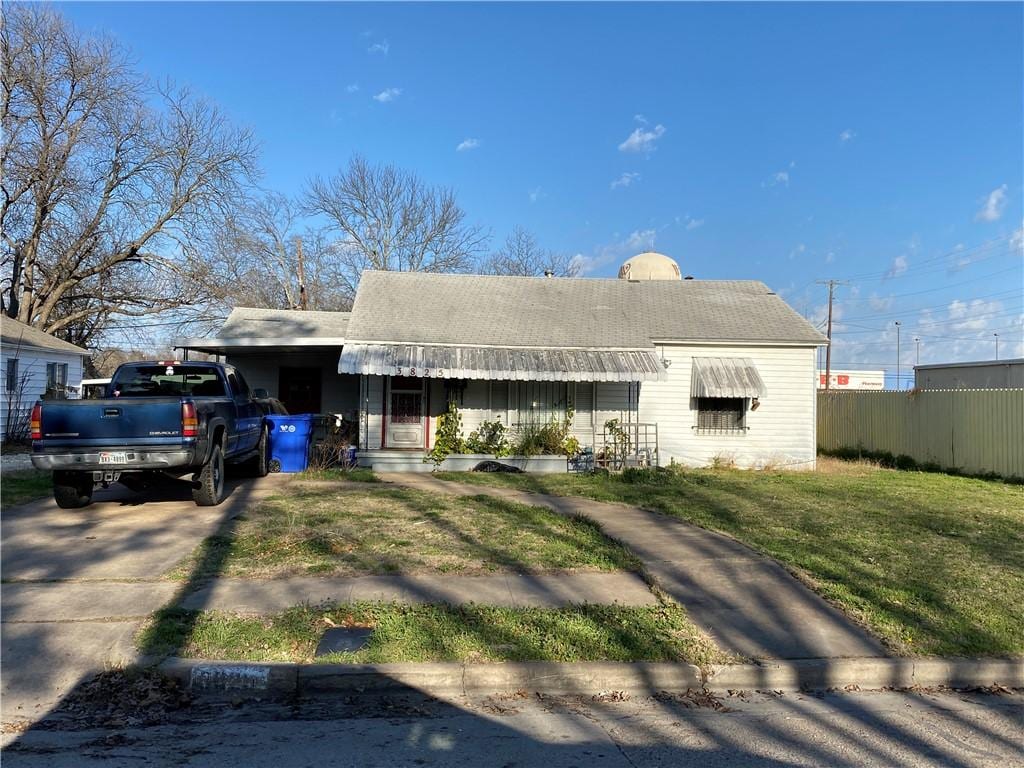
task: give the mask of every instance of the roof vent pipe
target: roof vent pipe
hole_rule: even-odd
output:
[[[554,272],[551,268],[546,268],[544,271],[544,277],[549,278],[554,277]]]
[[[685,280],[692,280],[695,278],[691,275],[688,275],[683,278]]]

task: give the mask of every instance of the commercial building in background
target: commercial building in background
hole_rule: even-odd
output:
[[[868,371],[862,370],[831,370],[831,376],[830,389],[843,390],[884,390],[884,370],[872,370]],[[824,370],[819,369],[817,373],[817,389],[826,389],[826,374]]]
[[[981,389],[1024,388],[1024,358],[1014,359],[920,365],[914,367],[916,389]]]

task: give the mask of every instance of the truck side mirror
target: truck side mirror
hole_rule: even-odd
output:
[[[263,388],[257,388],[253,390],[253,397],[256,399],[265,399],[269,398],[269,394],[267,389]]]

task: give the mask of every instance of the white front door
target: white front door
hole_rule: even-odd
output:
[[[425,444],[424,437],[424,385],[425,379],[412,377],[390,377],[388,383],[386,448],[423,448]]]

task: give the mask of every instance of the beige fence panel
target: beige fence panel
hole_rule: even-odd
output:
[[[931,463],[973,474],[994,473],[1006,477],[1024,477],[1024,389],[986,389],[980,390],[870,391],[818,391],[817,439],[820,450],[859,449],[910,456],[920,464]]]

